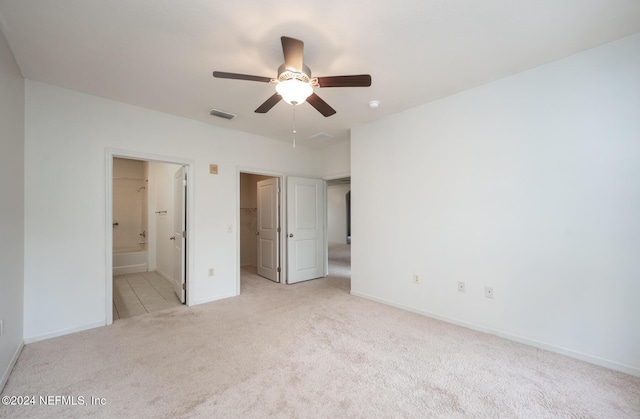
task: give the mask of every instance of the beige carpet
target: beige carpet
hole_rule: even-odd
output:
[[[349,295],[348,249],[333,247],[332,252],[343,255],[343,262],[331,266],[332,277],[288,286],[278,285],[249,273],[242,278],[242,296],[191,308],[178,308],[118,321],[113,325],[26,346],[2,395],[74,396],[106,398],[106,406],[0,406],[0,416],[13,418],[32,417],[139,417],[143,418],[202,417],[241,418],[249,417],[356,418],[396,417],[551,418],[640,418],[640,379],[534,348],[445,323]]]

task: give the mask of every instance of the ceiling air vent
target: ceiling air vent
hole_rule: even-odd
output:
[[[308,139],[312,141],[324,141],[330,138],[332,138],[332,135],[328,134],[329,133],[320,132],[309,137]]]
[[[211,109],[209,112],[210,115],[218,117],[225,119],[230,120],[234,119],[237,115],[229,113],[219,110],[215,109]]]

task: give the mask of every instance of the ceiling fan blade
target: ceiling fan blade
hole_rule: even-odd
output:
[[[303,41],[285,36],[281,36],[281,40],[283,51],[285,68],[291,70],[298,72],[302,72],[303,66],[303,53],[304,45]]]
[[[275,93],[269,98],[261,105],[254,111],[257,113],[266,113],[278,103],[282,98],[279,93]]]
[[[322,77],[318,77],[318,83],[320,88],[329,87],[367,87],[371,86],[371,76],[366,74],[361,75],[337,76]]]
[[[305,100],[323,115],[323,116],[328,117],[336,113],[336,111],[322,99],[314,93],[313,93]]]
[[[229,79],[244,80],[262,82],[269,83],[272,79],[268,77],[249,75],[234,73],[214,71],[213,76],[217,78],[224,78]]]

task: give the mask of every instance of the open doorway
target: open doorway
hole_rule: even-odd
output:
[[[282,213],[281,209],[282,201],[281,187],[282,183],[282,175],[245,171],[239,171],[238,175],[239,187],[239,256],[238,294],[241,290],[243,277],[260,277],[260,280],[282,283],[286,279],[282,269],[284,256],[282,250]]]
[[[192,261],[189,253],[188,230],[191,197],[188,193],[190,164],[185,162],[173,162],[165,160],[154,160],[150,156],[107,151],[108,190],[107,197],[107,219],[110,227],[107,231],[107,324],[119,319],[167,309],[188,303],[188,275]]]
[[[327,216],[328,246],[328,264],[330,276],[348,277],[350,280],[351,254],[351,186],[350,177],[343,177],[336,179],[327,180]]]
[[[240,265],[242,271],[255,274],[274,282],[280,282],[280,274],[281,268],[279,231],[280,233],[280,178],[272,176],[246,173],[240,173]]]

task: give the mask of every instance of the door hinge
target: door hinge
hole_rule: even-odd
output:
[[[281,272],[281,268],[279,266],[277,269],[278,274],[279,273]]]
[[[279,226],[277,229],[278,234],[279,233],[281,232],[281,228]]]
[[[184,239],[186,240],[186,231],[183,231],[182,234]]]
[[[186,290],[186,284],[184,283],[182,283],[182,290]]]
[[[277,193],[280,193],[281,191],[280,187],[277,187]]]
[[[187,185],[187,180],[185,179],[183,179],[182,183],[183,181],[183,187],[186,187]]]

